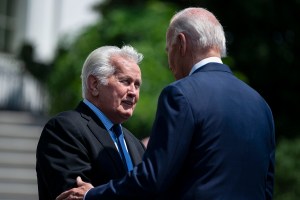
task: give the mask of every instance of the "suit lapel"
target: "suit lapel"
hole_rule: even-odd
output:
[[[134,166],[138,164],[142,160],[142,156],[139,154],[139,150],[135,147],[140,144],[135,144],[135,142],[132,137],[131,138],[127,130],[123,128],[124,137],[127,145],[128,150],[132,160]]]
[[[108,132],[103,127],[99,128],[99,125],[97,124],[92,120],[90,120],[88,124],[88,126],[93,134],[102,145],[104,148],[104,150],[109,156],[115,164],[120,171],[121,172],[123,171],[120,166],[124,166],[124,170],[125,168],[118,151],[115,145]]]
[[[125,169],[125,167],[120,157],[117,149],[114,143],[106,129],[101,121],[95,114],[91,109],[82,102],[81,102],[77,108],[77,109],[81,114],[81,116],[87,120],[87,125],[92,133],[100,143],[103,147],[105,153],[106,152],[114,163],[118,171],[123,174]],[[124,169],[120,167],[120,166],[124,166]]]

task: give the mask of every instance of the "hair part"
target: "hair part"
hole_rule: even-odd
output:
[[[114,55],[118,55],[124,58],[132,60],[138,64],[142,61],[143,57],[143,55],[142,54],[137,52],[133,47],[128,45],[124,45],[124,46],[120,48],[116,46],[106,46],[100,47],[91,52],[86,59],[83,65],[82,70],[81,76],[82,84],[82,94],[83,98],[85,98],[87,93],[88,83],[87,84],[88,78],[91,74],[92,75],[98,78],[100,84],[106,85],[107,83],[107,78],[114,74],[116,69],[111,60]]]

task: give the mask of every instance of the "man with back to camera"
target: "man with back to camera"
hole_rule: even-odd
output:
[[[274,122],[270,108],[263,98],[253,89],[233,75],[229,67],[222,63],[221,57],[226,55],[225,35],[222,26],[212,13],[202,8],[187,8],[174,15],[167,30],[166,39],[166,50],[168,54],[169,67],[177,80],[163,89],[159,98],[156,116],[147,148],[142,162],[123,178],[110,181],[103,185],[95,187],[89,183],[85,183],[78,177],[77,182],[78,187],[67,191],[58,196],[57,200],[66,199],[83,199],[87,200],[106,199],[173,199],[190,200],[194,199],[209,200],[215,199],[232,200],[272,200],[274,180],[275,145]]]
[[[121,124],[131,117],[139,98],[139,93],[141,82],[141,73],[138,63],[142,60],[143,56],[130,46],[124,46],[120,48],[113,46],[105,46],[97,49],[90,53],[83,66],[81,75],[83,99],[79,104],[75,110],[63,112],[50,119],[43,129],[37,148],[36,156],[37,158],[36,168],[38,181],[39,199],[42,200],[53,199],[62,192],[76,186],[76,177],[81,176],[84,180],[93,184],[98,185],[105,183],[111,179],[121,178],[137,164],[141,162],[145,148],[137,138],[125,128],[121,128]],[[120,135],[117,139],[116,134],[112,128],[115,123],[122,130]],[[128,164],[121,153],[121,149],[123,146],[127,154]],[[118,142],[125,141],[124,145],[120,147]]]

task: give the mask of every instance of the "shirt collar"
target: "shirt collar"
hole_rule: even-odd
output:
[[[207,58],[206,58],[195,64],[192,68],[189,74],[190,75],[195,71],[201,67],[207,64],[208,63],[214,62],[217,63],[223,63],[221,59],[218,57],[209,57]]]
[[[96,107],[96,106],[86,99],[84,99],[83,102],[94,112],[104,125],[106,129],[106,130],[110,130],[112,128],[113,124],[104,114],[104,113],[101,112],[99,108]]]

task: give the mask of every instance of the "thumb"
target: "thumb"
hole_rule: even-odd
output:
[[[79,175],[76,179],[77,185],[79,187],[83,185],[84,183]]]

